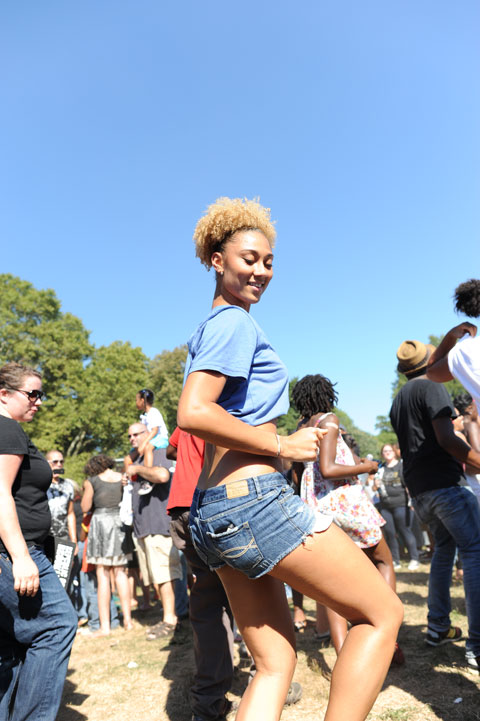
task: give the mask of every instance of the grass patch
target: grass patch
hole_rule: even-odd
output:
[[[172,645],[164,641],[147,642],[144,628],[160,619],[160,609],[143,618],[137,614],[137,625],[132,632],[114,631],[110,637],[93,639],[79,635],[74,645],[62,705],[56,721],[144,721],[151,718],[157,721],[190,721],[189,693],[194,669],[192,639],[187,626],[180,638],[181,643]],[[479,694],[479,676],[467,669],[464,660],[464,640],[432,649],[425,645],[427,584],[429,567],[425,563],[418,572],[400,571],[397,578],[399,594],[405,604],[405,620],[398,639],[407,659],[404,666],[391,668],[377,700],[367,721],[480,721]],[[314,636],[314,603],[306,599],[308,625],[304,632],[297,634],[298,660],[295,679],[303,685],[303,697],[299,703],[284,709],[281,721],[309,721],[323,718],[328,701],[329,681],[336,657],[332,648],[320,648]],[[464,613],[463,586],[456,584],[452,586],[453,611],[451,620],[466,633],[467,625]],[[231,695],[231,699],[239,699],[248,681],[248,667],[238,659]],[[130,661],[137,663],[136,668],[127,668]]]

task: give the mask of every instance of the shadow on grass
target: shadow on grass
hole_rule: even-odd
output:
[[[434,649],[424,644],[426,626],[404,624],[400,631],[399,642],[405,654],[406,664],[401,666],[391,666],[382,690],[399,689],[412,696],[431,710],[440,721],[480,721],[480,707],[478,703],[479,684],[478,676],[466,669],[464,642],[446,644]],[[320,648],[312,635],[301,635],[298,640],[298,647],[306,656],[307,666],[320,675],[330,682],[334,661],[331,647],[326,654],[325,649]],[[462,701],[455,703],[458,698]]]
[[[88,698],[87,694],[78,693],[76,690],[77,686],[67,678],[73,673],[73,671],[69,669],[67,673],[67,677],[64,687],[61,704],[59,710],[56,721],[87,721],[88,717],[71,706],[79,706]]]
[[[426,598],[413,591],[400,591],[398,594],[402,602],[405,606],[410,606],[425,607],[425,625],[426,623],[427,609],[426,602],[427,604]],[[463,596],[459,597],[453,595],[451,598],[451,605],[452,611],[455,611],[463,615],[466,613],[465,600]]]

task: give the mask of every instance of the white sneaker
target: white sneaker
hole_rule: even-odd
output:
[[[139,483],[138,494],[140,495],[144,495],[148,494],[152,491],[153,487],[153,484],[147,481],[144,480]]]
[[[417,560],[413,560],[413,559],[409,562],[408,566],[408,570],[418,570],[420,566],[419,562]]]
[[[393,562],[393,568],[396,570],[400,570],[401,568],[401,564],[398,562]]]
[[[470,651],[466,651],[466,660],[468,665],[470,669],[473,669],[480,673],[480,666],[479,664],[480,660],[480,656],[475,657],[474,653]]]

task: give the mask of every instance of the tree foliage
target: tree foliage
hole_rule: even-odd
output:
[[[127,425],[138,417],[134,402],[136,391],[145,385],[147,378],[147,359],[139,348],[132,348],[129,343],[116,342],[107,347],[94,348],[81,320],[69,313],[63,313],[53,290],[38,290],[30,283],[8,274],[2,274],[0,278],[0,365],[14,360],[32,366],[42,373],[43,385],[47,398],[35,420],[26,430],[43,453],[55,447],[64,453],[68,469],[71,458],[80,457],[74,465],[78,469],[90,454],[102,451],[113,455],[127,448],[126,431]]]
[[[184,372],[188,349],[185,344],[170,351],[166,350],[154,357],[150,364],[149,371],[149,385],[155,394],[155,405],[161,412],[171,434],[177,425],[177,409],[183,385]]]

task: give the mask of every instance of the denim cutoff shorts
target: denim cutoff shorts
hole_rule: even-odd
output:
[[[200,558],[212,570],[228,565],[243,572],[250,578],[258,578],[271,571],[276,564],[304,541],[313,532],[326,530],[333,519],[310,508],[294,492],[280,473],[274,472],[233,482],[205,490],[195,489],[190,513],[189,524],[193,544]]]

